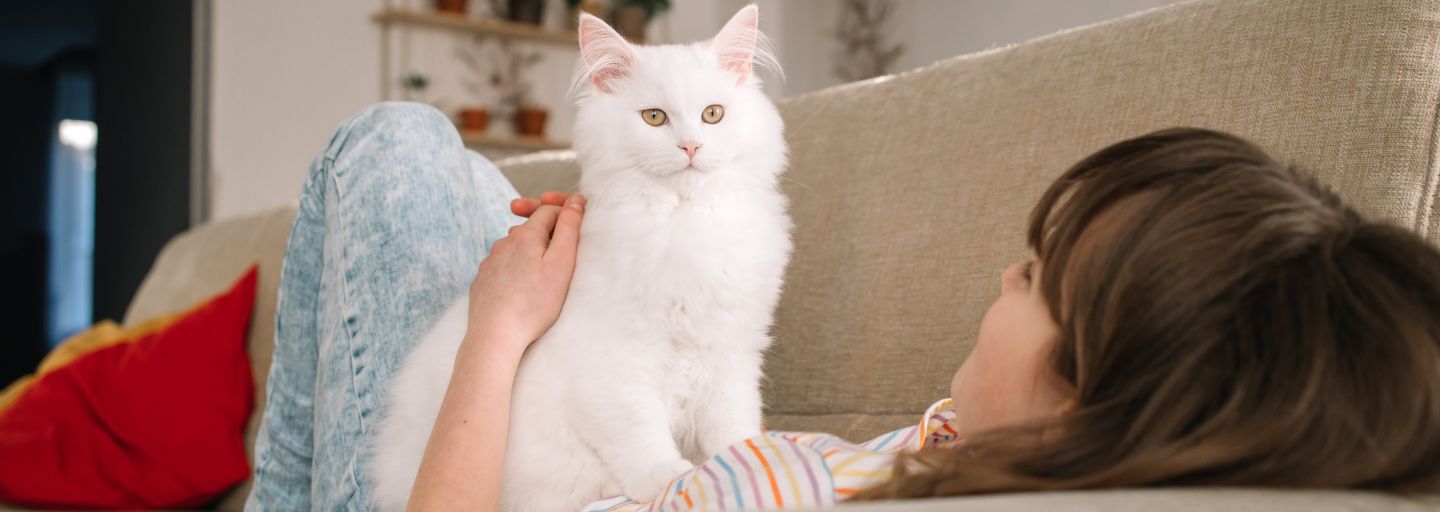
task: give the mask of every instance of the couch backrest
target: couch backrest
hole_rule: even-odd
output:
[[[1436,104],[1440,99],[1440,0],[1205,0],[1174,5],[1014,46],[946,60],[919,70],[793,97],[781,103],[792,154],[787,191],[796,227],[795,248],[774,328],[777,340],[765,366],[768,427],[833,432],[859,439],[908,422],[932,400],[947,396],[950,376],[970,351],[983,314],[998,294],[998,274],[1007,264],[1028,256],[1021,233],[1030,208],[1053,178],[1082,157],[1114,141],[1184,124],[1225,130],[1247,137],[1309,170],[1370,215],[1388,219],[1438,240]],[[503,166],[523,193],[570,188],[574,167],[537,158]]]

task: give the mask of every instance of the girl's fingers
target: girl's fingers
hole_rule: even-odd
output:
[[[540,204],[549,205],[559,206],[563,205],[568,198],[570,194],[554,191],[542,193],[540,200]]]
[[[546,260],[555,260],[569,267],[573,268],[578,248],[578,242],[585,201],[583,196],[576,194],[567,201],[557,217],[549,245],[545,254]]]
[[[527,217],[531,216],[540,206],[545,205],[562,206],[570,195],[562,192],[551,191],[543,193],[538,201],[532,198],[524,197],[518,198],[511,201],[510,206],[512,213],[518,216]]]
[[[510,204],[511,211],[515,215],[523,217],[528,217],[540,206],[540,202],[534,199],[522,197],[512,200]]]
[[[561,208],[554,205],[542,205],[533,212],[529,218],[520,228],[535,231],[542,243],[542,247],[548,244],[560,213]]]

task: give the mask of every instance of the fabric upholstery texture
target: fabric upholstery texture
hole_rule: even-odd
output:
[[[1197,0],[1174,5],[1012,46],[949,59],[918,70],[793,97],[780,102],[792,155],[785,189],[792,202],[796,243],[774,329],[777,341],[767,358],[765,390],[768,428],[832,432],[857,441],[909,423],[933,400],[947,396],[949,377],[969,353],[983,313],[997,295],[1000,270],[1028,254],[1021,235],[1030,208],[1051,180],[1080,158],[1111,143],[1162,128],[1185,125],[1225,130],[1247,137],[1314,174],[1370,216],[1388,219],[1440,243],[1440,211],[1437,207],[1437,110],[1440,106],[1440,0]],[[226,275],[259,258],[262,278],[249,343],[259,387],[267,373],[272,341],[275,282],[293,208],[205,226],[180,236],[163,251],[132,305],[127,321],[183,306],[222,287]],[[1404,510],[1402,502],[1353,493],[1336,499],[1311,492],[1207,490],[1199,491],[1131,491],[968,499],[979,510],[1144,510],[1229,503],[1260,509],[1371,509],[1374,502]],[[522,195],[534,196],[546,190],[574,191],[578,176],[572,153],[559,151],[512,158],[497,163]],[[902,510],[930,510],[951,500],[901,505]]]

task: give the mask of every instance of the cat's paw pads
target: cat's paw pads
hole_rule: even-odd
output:
[[[626,496],[640,503],[651,503],[661,494],[674,479],[687,471],[693,469],[693,465],[682,460],[677,460],[667,463],[658,465],[648,470],[639,472],[625,480],[622,484]]]

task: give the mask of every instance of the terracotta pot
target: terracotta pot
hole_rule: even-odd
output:
[[[543,137],[545,132],[545,127],[549,112],[544,109],[533,107],[520,107],[515,114],[514,119],[516,131],[521,135],[539,137]]]
[[[644,41],[647,22],[647,13],[644,7],[633,5],[623,5],[611,10],[611,24],[619,33],[632,43],[640,43]]]
[[[468,0],[435,0],[435,7],[437,11],[448,14],[467,15],[467,8]]]
[[[460,114],[462,129],[469,131],[483,132],[488,127],[489,117],[487,109],[483,108],[466,108],[461,110]]]

